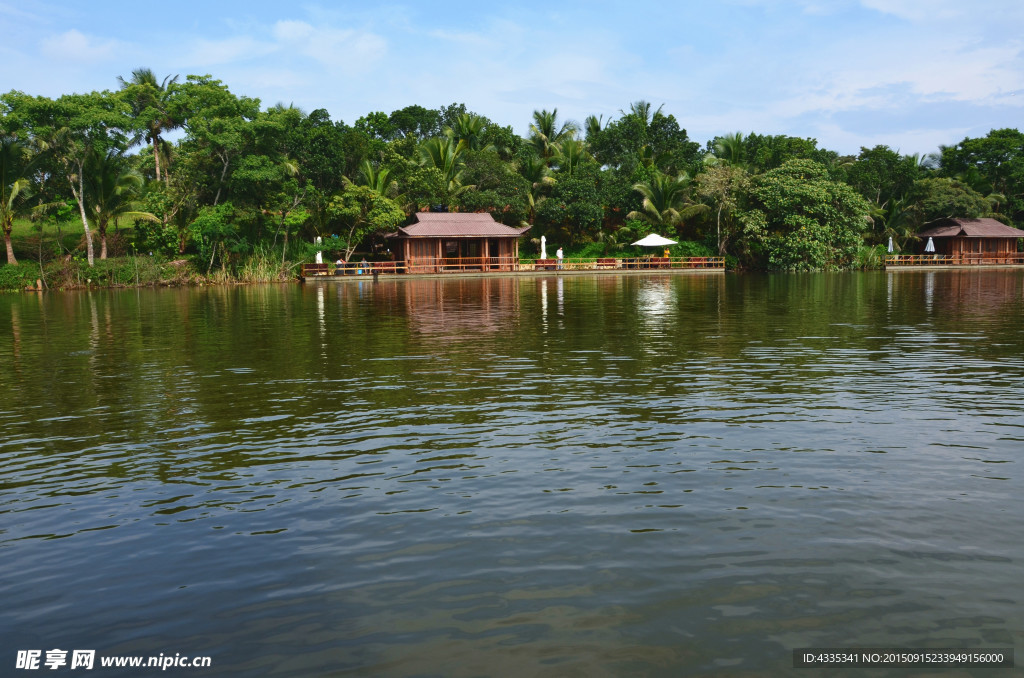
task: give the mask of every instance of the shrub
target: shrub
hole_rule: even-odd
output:
[[[39,275],[39,269],[35,266],[5,264],[0,267],[0,290],[21,290],[29,286],[34,285]]]

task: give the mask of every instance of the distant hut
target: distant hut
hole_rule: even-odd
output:
[[[427,212],[415,214],[415,222],[386,236],[393,241],[396,260],[404,264],[406,273],[430,273],[448,271],[484,270],[513,271],[518,261],[518,240],[530,227],[512,227],[498,223],[487,213],[443,213]]]
[[[916,235],[921,239],[919,249],[923,252],[929,238],[933,239],[936,254],[944,255],[950,259],[952,263],[1015,263],[1018,257],[1017,241],[1024,237],[1024,231],[1006,225],[992,218],[969,219],[965,218],[945,218],[927,224],[928,228]]]

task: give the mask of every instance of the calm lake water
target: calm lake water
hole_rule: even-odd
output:
[[[210,655],[212,669],[168,669],[167,675],[288,676],[816,676],[836,673],[791,668],[794,647],[1024,647],[1024,273],[1018,271],[900,272],[886,274],[619,276],[418,280],[275,286],[3,295],[0,303],[0,676],[13,674],[18,649],[95,649],[98,655]],[[159,675],[98,668],[87,675]],[[1020,675],[1020,669],[985,670],[985,676]]]

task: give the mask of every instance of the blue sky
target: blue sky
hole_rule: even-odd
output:
[[[414,103],[432,108],[457,102],[525,135],[533,109],[557,108],[560,117],[582,121],[589,113],[613,118],[640,98],[662,106],[699,142],[734,131],[815,137],[823,147],[854,154],[862,146],[886,144],[905,153],[927,153],[995,128],[1022,127],[1024,108],[1024,3],[1014,0],[733,0],[626,3],[580,2],[548,3],[425,2],[393,4],[343,2],[181,1],[174,3],[47,1],[20,3],[0,0],[0,17],[7,39],[0,46],[0,92],[14,89],[45,96],[117,88],[116,77],[143,65],[162,75],[210,74],[226,83],[233,92],[259,98],[264,106],[290,102],[308,111],[321,107],[348,123],[371,110],[388,112]]]

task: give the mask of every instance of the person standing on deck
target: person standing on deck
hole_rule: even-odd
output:
[[[563,251],[561,247],[559,247],[556,252],[557,264],[557,269],[560,270],[563,268],[562,259],[563,261]]]

